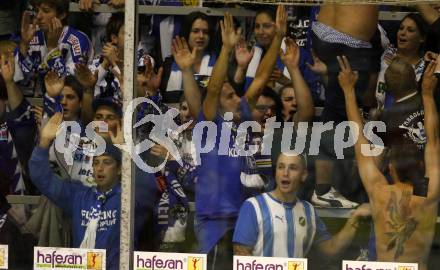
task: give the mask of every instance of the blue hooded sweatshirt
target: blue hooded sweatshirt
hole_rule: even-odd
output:
[[[36,147],[29,162],[29,168],[32,181],[40,191],[72,218],[73,242],[73,247],[79,247],[84,237],[90,215],[95,208],[100,204],[98,200],[98,193],[96,188],[83,186],[79,181],[60,180],[52,171],[49,166],[49,154],[48,150],[40,147]],[[105,200],[101,205],[101,209],[100,218],[97,231],[95,249],[106,249],[107,253],[107,259],[106,263],[107,269],[119,269],[120,224],[121,190],[121,186],[119,182],[107,195]],[[151,194],[156,191],[154,175],[147,174],[141,175],[143,172],[136,171],[136,191],[135,212],[136,210],[135,235],[140,229],[144,222],[148,212],[148,208],[152,208],[153,203],[150,198],[150,196],[144,192]]]

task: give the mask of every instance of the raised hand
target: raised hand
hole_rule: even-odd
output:
[[[88,12],[93,11],[93,10],[95,6],[100,4],[99,0],[80,0],[78,4],[79,4],[79,8],[81,11],[85,11]]]
[[[326,64],[319,59],[313,51],[312,50],[313,65],[309,63],[306,62],[306,64],[312,72],[313,72],[319,75],[325,75],[329,72],[328,71]]]
[[[245,69],[246,69],[248,65],[252,59],[254,53],[254,49],[253,47],[250,51],[245,40],[243,38],[236,44],[235,51],[235,56],[238,67]]]
[[[63,28],[63,26],[61,20],[55,17],[51,19],[51,23],[49,25],[47,36],[47,46],[49,50],[56,48],[58,45],[58,41],[61,35]]]
[[[277,9],[276,17],[275,28],[276,35],[280,36],[278,37],[283,37],[286,35],[287,29],[287,14],[283,5],[279,5]]]
[[[47,94],[51,97],[54,98],[60,95],[62,90],[64,86],[64,77],[59,77],[57,73],[54,71],[50,71],[46,74],[45,79],[45,85]]]
[[[33,38],[37,29],[36,19],[32,19],[32,13],[28,11],[25,11],[22,16],[21,27],[21,33],[20,52],[24,55],[25,55],[30,42]]]
[[[148,84],[147,85],[147,90],[157,90],[160,86],[163,73],[163,67],[160,67],[157,73],[155,72],[150,58],[148,57],[147,56],[146,64],[146,68],[145,73]]]
[[[286,48],[284,53],[281,49],[280,52],[280,57],[285,66],[293,69],[295,68],[299,68],[300,54],[300,50],[298,46],[294,40],[290,38],[286,38],[285,40]]]
[[[25,11],[22,16],[21,29],[21,40],[22,42],[27,44],[28,45],[33,38],[37,29],[36,19],[32,19],[32,13],[29,11]]]
[[[358,74],[357,72],[352,70],[349,62],[346,56],[338,56],[337,59],[339,63],[341,70],[338,76],[338,80],[340,85],[342,89],[345,93],[354,92],[355,88],[355,85],[358,79]]]
[[[34,114],[34,118],[36,122],[39,131],[40,130],[41,132],[41,128],[43,117],[44,112],[43,107],[39,106],[34,106],[29,110]]]
[[[119,59],[119,52],[116,46],[115,46],[111,43],[106,43],[103,48],[102,50],[102,54],[112,66],[116,66]]]
[[[269,81],[274,83],[279,81],[280,79],[283,75],[280,69],[276,67],[273,70],[271,75],[270,76]]]
[[[422,94],[424,94],[432,96],[437,86],[438,80],[435,73],[436,67],[436,66],[440,60],[440,56],[439,56],[436,61],[430,61],[424,72],[422,82]]]
[[[12,52],[8,52],[5,56],[3,53],[0,57],[0,71],[5,83],[9,83],[13,82],[15,67],[14,57]]]
[[[198,53],[198,49],[195,47],[191,52],[187,43],[185,39],[178,36],[172,41],[172,52],[174,59],[179,67],[182,71],[188,70],[192,70],[195,62],[197,53]]]
[[[58,112],[54,114],[42,128],[40,132],[40,147],[48,148],[52,142],[56,137],[59,128],[63,120],[62,114]]]
[[[113,134],[113,132],[109,131],[110,137],[113,144],[123,144],[124,142],[124,137],[122,129],[120,122],[118,122],[116,128],[116,134]]]
[[[168,150],[166,148],[159,144],[156,144],[151,148],[150,153],[155,156],[163,159],[168,158],[169,154]]]
[[[152,59],[148,56],[149,57],[145,57],[145,63],[146,67],[145,72],[141,73],[137,75],[138,87],[141,89],[145,89],[148,95],[150,96],[154,96],[159,88],[160,86],[163,73],[163,67],[160,67],[157,73],[154,70],[151,60]]]
[[[77,79],[86,90],[90,90],[93,89],[97,81],[98,75],[98,71],[97,71],[93,74],[87,66],[83,64],[77,64],[75,65],[76,71],[76,77]]]
[[[439,54],[429,51],[427,52],[426,52],[424,56],[424,60],[425,62],[436,61],[437,58]]]
[[[112,6],[116,8],[120,8],[124,6],[125,4],[125,0],[110,0],[108,3],[108,5]]]
[[[230,13],[226,12],[224,16],[224,20],[220,21],[221,32],[223,45],[231,49],[235,47],[235,46],[241,38],[242,29],[239,27],[238,29],[234,29],[234,24],[232,15]]]

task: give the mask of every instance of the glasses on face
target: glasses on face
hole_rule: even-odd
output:
[[[271,111],[275,111],[276,110],[276,106],[274,105],[256,105],[255,109],[262,113],[264,113],[268,111],[270,109]]]

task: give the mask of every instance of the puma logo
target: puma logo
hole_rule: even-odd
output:
[[[279,221],[283,222],[283,216],[279,217],[281,216],[275,215],[275,218],[281,220]]]

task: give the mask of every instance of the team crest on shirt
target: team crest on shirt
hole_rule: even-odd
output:
[[[299,223],[303,228],[306,224],[306,221],[304,217],[300,217],[299,219]]]
[[[424,112],[423,110],[418,110],[413,113],[406,118],[404,122],[400,125],[399,124],[399,128],[405,130],[405,133],[402,135],[406,138],[409,139],[415,143],[420,149],[423,149],[423,146],[426,142],[426,136],[423,122]]]

